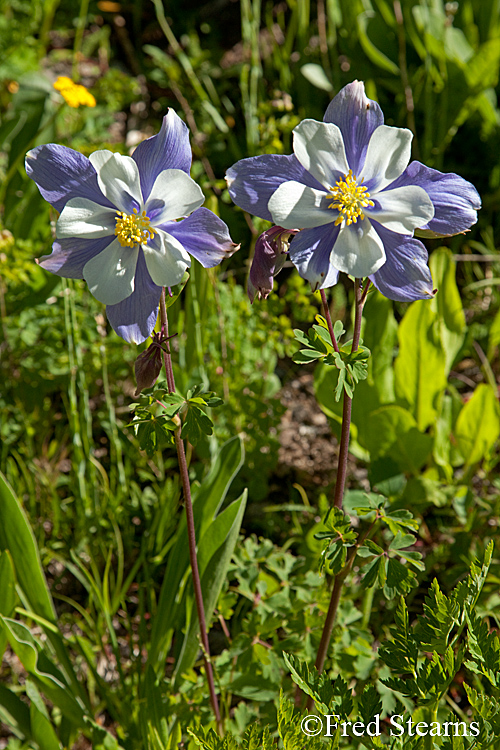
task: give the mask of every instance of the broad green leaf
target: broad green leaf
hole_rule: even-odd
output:
[[[399,406],[393,405],[386,405],[372,412],[364,425],[363,436],[363,445],[369,450],[372,461],[382,457],[389,457],[398,463],[401,470],[417,473],[427,460],[432,448],[432,438],[418,430],[413,416],[406,410]]]
[[[466,466],[471,466],[477,463],[487,456],[499,438],[500,430],[500,411],[497,396],[490,385],[480,384],[476,389],[471,399],[463,406],[456,423],[454,434],[459,449],[465,460]]]
[[[84,725],[85,719],[82,707],[69,689],[61,672],[49,659],[44,652],[40,651],[34,638],[28,628],[18,621],[0,616],[0,620],[6,632],[11,647],[18,657],[26,670],[33,678],[38,686],[50,701],[60,709],[63,715],[67,717],[70,722],[80,727]]]
[[[163,668],[165,656],[165,650],[168,646],[169,632],[178,625],[178,618],[184,616],[184,606],[182,596],[172,597],[172,591],[179,592],[181,583],[190,567],[188,542],[185,516],[183,516],[177,532],[177,541],[170,552],[160,594],[157,613],[153,624],[149,660],[154,669]],[[221,448],[208,474],[196,492],[193,488],[193,510],[197,540],[201,539],[222,504],[230,486],[243,461],[243,447],[240,439],[236,437],[226,442]]]
[[[32,737],[38,744],[40,750],[61,750],[62,746],[51,722],[46,708],[42,698],[38,690],[32,681],[26,679],[26,693],[30,700],[30,716]]]
[[[187,439],[192,445],[196,446],[204,434],[210,436],[213,432],[213,423],[209,416],[199,407],[189,402],[182,429],[181,435],[183,439]]]
[[[500,308],[496,314],[492,322],[489,330],[488,349],[488,359],[491,361],[495,355],[496,348],[500,345]]]
[[[198,562],[202,589],[206,623],[208,627],[224,581],[239,534],[246,504],[247,490],[240,497],[219,514],[207,529],[205,534],[200,536],[198,547]],[[191,612],[188,618],[189,625],[176,666],[176,680],[180,679],[182,674],[191,668],[199,650],[199,627],[195,603],[192,596],[188,600],[191,607]]]
[[[15,580],[14,571],[9,551],[5,551],[0,554],[0,614],[8,617],[12,615],[17,599],[15,588]],[[7,642],[7,638],[3,629],[0,629],[0,659],[1,661]]]
[[[9,550],[10,555],[14,566],[16,578],[26,600],[33,611],[51,622],[56,622],[56,616],[43,571],[35,539],[25,514],[18,500],[2,474],[0,473],[0,551]]]
[[[363,332],[364,345],[371,351],[372,355],[368,361],[368,383],[375,388],[379,396],[380,404],[395,402],[393,360],[397,334],[397,325],[393,312],[393,303],[382,295],[378,290],[374,290],[368,296],[364,312],[365,326]]]
[[[422,432],[434,422],[437,413],[436,402],[439,395],[446,386],[446,356],[441,343],[435,333],[436,314],[427,300],[420,300],[411,304],[399,325],[398,334],[400,348],[395,363],[395,388],[397,397],[405,404],[415,417],[418,428]]]
[[[18,734],[23,735],[27,738],[31,738],[31,724],[29,708],[26,703],[19,698],[20,697],[0,682],[0,719],[6,726],[10,727]]]
[[[452,258],[451,252],[447,247],[442,247],[432,253],[429,262],[434,285],[438,290],[436,297],[430,303],[437,315],[440,339],[445,356],[445,371],[448,375],[455,358],[462,346],[464,339],[466,327],[466,322],[461,299],[456,282],[456,265]]]

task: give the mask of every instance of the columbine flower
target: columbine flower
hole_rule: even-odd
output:
[[[69,148],[54,144],[35,147],[26,157],[26,172],[36,183],[42,195],[60,213],[52,255],[41,258],[40,266],[63,277],[85,278],[93,295],[106,305],[107,317],[115,331],[127,341],[141,343],[151,334],[156,321],[161,289],[179,283],[193,256],[205,267],[214,267],[239,247],[232,242],[226,225],[208,209],[200,207],[204,200],[202,191],[189,175],[192,156],[187,127],[172,109],[168,111],[158,134],[142,142],[131,157],[104,150],[96,151],[88,158]]]
[[[412,236],[418,228],[426,236],[446,236],[466,231],[476,222],[480,201],[477,191],[471,184],[454,174],[443,174],[416,162],[409,164],[412,134],[409,130],[384,125],[382,112],[378,104],[366,97],[363,83],[356,81],[343,88],[328,106],[323,122],[307,119],[294,128],[294,155],[264,155],[241,160],[227,171],[227,180],[230,194],[234,202],[245,210],[288,229],[302,227],[290,245],[289,256],[303,278],[310,282],[314,290],[335,285],[339,270],[358,278],[368,277],[383,294],[391,299],[405,301],[433,297],[432,281],[427,264],[428,253],[422,243]]]
[[[53,85],[54,89],[60,92],[67,104],[73,108],[77,108],[81,105],[91,107],[96,107],[96,101],[93,95],[82,85],[74,83],[71,78],[64,76],[59,76]]]
[[[291,231],[278,226],[274,226],[260,235],[256,242],[255,251],[250,271],[247,288],[247,294],[252,304],[256,295],[258,299],[267,299],[273,288],[273,280],[282,268],[287,258],[290,236],[296,235],[296,230]]]

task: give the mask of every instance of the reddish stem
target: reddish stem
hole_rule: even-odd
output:
[[[351,555],[344,569],[335,578],[329,607],[326,617],[315,665],[320,674],[323,670],[326,658],[344,581],[352,566],[355,555]],[[347,471],[348,452],[352,404],[352,400],[344,391],[343,400],[343,414],[341,436],[339,452],[337,477],[334,498],[334,506],[341,508],[344,494]],[[369,281],[362,293],[360,279],[355,279],[354,285],[355,289],[355,319],[351,353],[357,351],[359,344],[361,330],[362,312]],[[325,314],[328,307],[325,296],[323,303]],[[308,704],[309,709],[312,704],[312,699]]]
[[[332,322],[329,307],[324,289],[321,289],[320,292],[324,312],[332,342],[335,352],[339,353],[339,348],[335,336]]]
[[[175,430],[174,436],[185,503],[189,552],[195,598],[201,638],[203,655],[211,702],[219,732],[222,736],[222,725],[218,701],[215,689],[213,670],[211,662],[201,584],[198,565],[196,546],[196,537],[190,484],[184,444],[181,434],[181,425]],[[164,362],[168,388],[170,393],[175,393],[175,383],[169,343],[167,338],[164,356]],[[160,317],[164,335],[168,337],[168,321],[165,300],[165,289],[163,289],[160,300]]]

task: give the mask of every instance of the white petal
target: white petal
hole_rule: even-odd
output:
[[[157,234],[147,244],[142,246],[148,270],[154,283],[160,286],[172,286],[180,282],[185,271],[190,266],[191,262],[189,255],[178,240],[164,231],[157,228]]]
[[[187,216],[204,203],[205,198],[201,189],[193,179],[183,171],[178,169],[166,169],[159,174],[154,183],[146,205],[146,213],[149,206],[154,206],[159,200],[165,205],[152,221],[153,226],[160,225],[165,222]]]
[[[374,181],[370,187],[370,192],[376,189],[381,190],[392,182],[403,173],[409,162],[411,154],[411,146],[412,134],[410,130],[381,125],[373,133],[369,142],[362,174],[357,176],[359,180],[363,180],[365,184],[369,181]]]
[[[71,198],[65,206],[56,224],[56,238],[84,237],[88,239],[114,235],[116,212],[109,208],[104,207],[86,198]]]
[[[290,181],[281,184],[275,191],[269,200],[268,207],[274,223],[286,229],[311,228],[324,225],[334,221],[339,216],[338,211],[328,208],[328,203],[333,201],[333,197],[322,191],[314,189],[295,181]]]
[[[388,229],[400,234],[412,233],[415,228],[423,226],[434,217],[434,207],[431,200],[425,190],[418,186],[404,186],[372,195],[373,200],[380,204],[380,210],[368,207],[364,211],[365,215],[379,222]]]
[[[118,240],[114,240],[106,249],[87,262],[83,269],[83,275],[89,286],[91,293],[100,301],[108,305],[118,304],[134,292],[134,281],[139,250],[139,245],[132,248],[121,246]]]
[[[103,193],[119,210],[131,214],[136,202],[142,211],[142,197],[139,172],[136,162],[131,157],[105,150],[99,150],[90,155],[89,160],[97,171],[99,187]]]
[[[322,184],[327,188],[335,184],[339,177],[339,173],[343,175],[347,174],[349,167],[347,163],[342,135],[340,130],[335,124],[320,122],[310,119],[305,119],[293,130],[293,146],[295,155],[304,168],[308,171]]]
[[[359,220],[349,226],[345,225],[340,231],[330,256],[330,263],[339,270],[357,278],[364,278],[375,272],[385,263],[386,257],[384,247],[381,239],[371,224],[367,219]]]

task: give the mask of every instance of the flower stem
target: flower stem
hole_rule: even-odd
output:
[[[344,581],[353,564],[355,555],[351,555],[345,567],[335,578],[329,608],[326,616],[322,635],[315,664],[318,672],[322,672],[326,658]],[[334,496],[334,506],[342,507],[347,471],[348,450],[350,431],[352,400],[344,391],[343,402],[343,414],[341,436],[339,452],[337,477]],[[351,352],[357,351],[359,344],[361,329],[362,312],[369,284],[369,281],[362,292],[360,279],[355,279],[354,285],[355,293],[355,317],[353,338]],[[328,307],[326,297],[322,298],[326,318]]]
[[[222,736],[222,725],[218,701],[215,689],[213,669],[211,662],[204,607],[197,557],[195,528],[189,476],[184,444],[181,434],[181,425],[175,430],[174,436],[185,503],[189,552],[195,598],[201,637],[203,655],[212,708],[215,716],[218,731]],[[167,337],[165,346],[164,361],[168,389],[171,393],[175,392],[175,385],[169,341]],[[160,300],[160,318],[164,335],[168,337],[168,320],[165,301],[165,289],[163,289]]]

